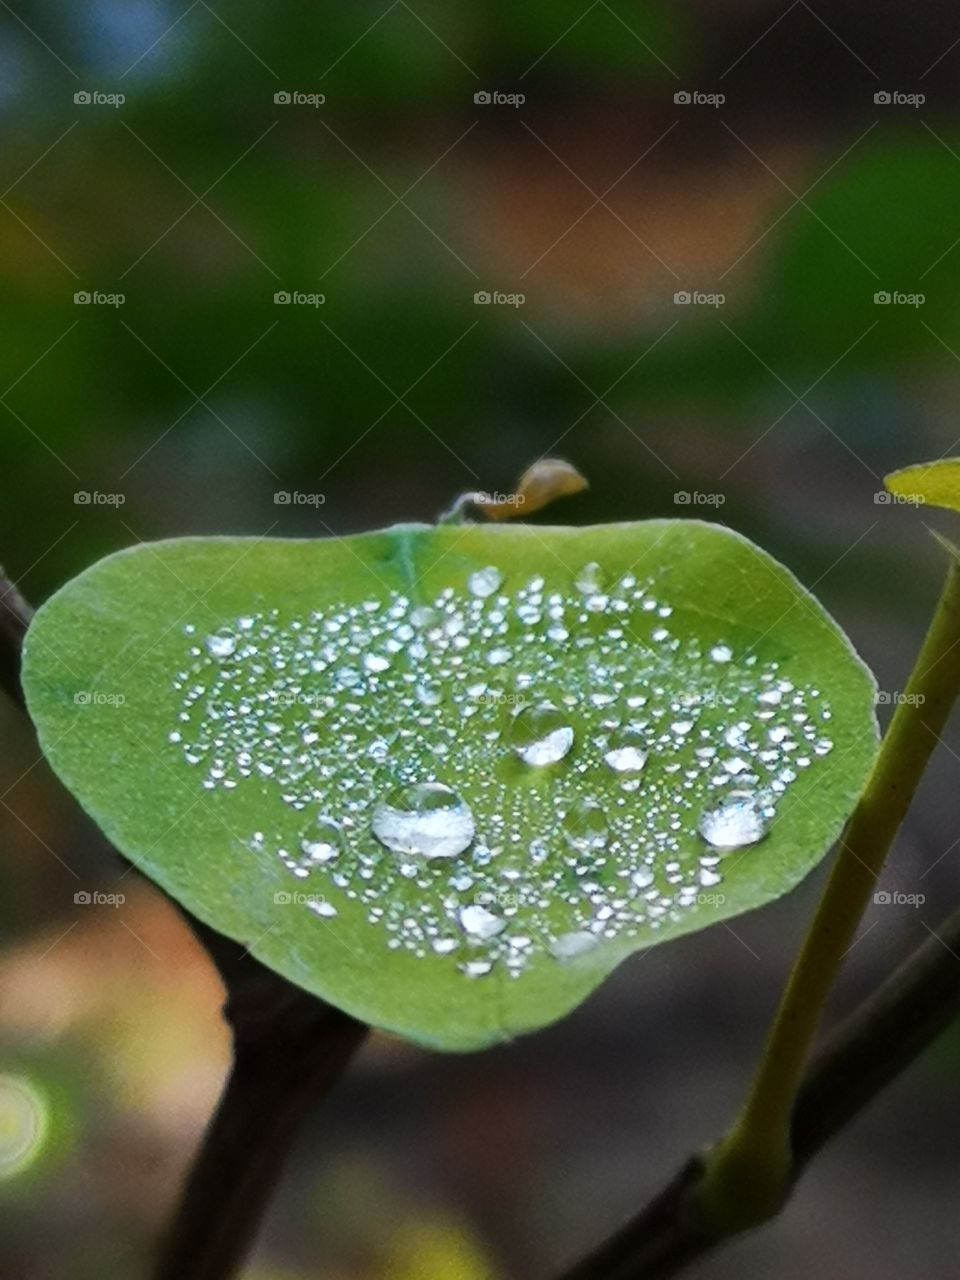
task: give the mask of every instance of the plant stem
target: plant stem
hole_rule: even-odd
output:
[[[23,639],[32,619],[33,611],[14,584],[5,577],[0,569],[0,686],[21,710],[25,710],[25,702],[20,677]]]
[[[805,1077],[793,1111],[792,1134],[795,1179],[825,1144],[885,1087],[929,1048],[960,1014],[960,910],[954,910],[881,984],[830,1034]]]
[[[721,1235],[764,1220],[776,1212],[789,1190],[793,1160],[791,1137],[792,1112],[809,1051],[825,1005],[875,885],[881,867],[960,690],[960,569],[953,559],[928,632],[903,696],[899,701],[864,792],[843,835],[835,865],[780,1002],[748,1098],[730,1133],[707,1155],[702,1207],[707,1221]]]
[[[864,1109],[888,1083],[927,1050],[960,1013],[960,914],[959,910],[937,928],[865,1001],[835,1029],[807,1069],[793,1112],[791,1136],[795,1158],[790,1181],[795,1182],[817,1153]],[[706,1228],[699,1207],[704,1167],[702,1157],[692,1157],[650,1203],[594,1251],[563,1274],[562,1280],[667,1280],[716,1248],[721,1238]]]
[[[154,1274],[154,1280],[232,1280],[248,1252],[276,1186],[284,1160],[305,1121],[332,1086],[361,1043],[369,1028],[268,971],[241,948],[198,924],[194,928],[216,962],[229,993],[224,1015],[233,1027],[234,1059],[226,1086],[184,1188]]]

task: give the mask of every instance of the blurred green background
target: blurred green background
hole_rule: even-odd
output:
[[[884,471],[960,448],[960,26],[949,4],[750,2],[671,4],[667,0],[383,1],[303,4],[22,1],[0,5],[0,469],[0,562],[36,603],[96,557],[139,540],[191,533],[321,535],[434,516],[464,489],[507,490],[533,458],[562,453],[591,477],[592,489],[545,518],[580,521],[691,514],[725,521],[763,544],[809,583],[850,633],[888,691],[901,688],[942,568],[925,528],[937,515],[876,501]],[[329,1108],[306,1129],[249,1271],[251,1280],[495,1280],[546,1276],[604,1236],[690,1150],[719,1132],[733,1110],[816,891],[816,882],[766,912],[633,960],[576,1016],[523,1044],[472,1058],[441,1059],[376,1036]],[[78,887],[110,890],[121,870],[43,768],[26,727],[2,707],[0,958],[0,1149],[28,1129],[19,1157],[0,1164],[0,1273],[26,1280],[141,1275],[227,1064],[216,979],[168,904],[128,876],[122,909],[75,907]],[[778,1225],[702,1265],[697,1275],[804,1277],[830,1263],[863,1278],[954,1276],[957,1041],[940,1045],[823,1157]],[[865,921],[837,1007],[849,1002],[946,914],[956,894],[956,733],[937,759],[886,885],[927,897],[921,909],[880,907]],[[316,504],[276,503],[276,492],[322,495]],[[475,302],[476,294],[524,295],[522,304]],[[320,305],[275,297],[323,294]]]

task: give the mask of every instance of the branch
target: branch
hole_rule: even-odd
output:
[[[879,1094],[898,1074],[924,1052],[960,1013],[960,911],[956,912],[879,986],[863,1004],[837,1027],[813,1061],[804,1078],[793,1115],[792,1144],[794,1155],[791,1190],[813,1157]],[[713,1250],[722,1240],[706,1229],[699,1209],[705,1166],[700,1156],[692,1158],[648,1205],[596,1251],[564,1273],[562,1280],[663,1280],[678,1275],[689,1263]]]
[[[306,1117],[330,1090],[363,1040],[369,1028],[276,975],[253,959],[242,947],[194,921],[192,927],[218,967],[228,994],[224,1015],[233,1032],[234,1059],[227,1083],[185,1186],[153,1280],[226,1280],[235,1275],[250,1247],[276,1185],[286,1156]]]
[[[796,1179],[831,1138],[859,1114],[887,1085],[922,1055],[951,1024],[960,1013],[960,910],[956,911],[827,1037],[805,1078],[793,1113],[792,1136]]]
[[[7,580],[0,569],[0,686],[17,706],[25,711],[25,701],[20,679],[22,644],[34,612],[14,584]]]
[[[282,1164],[307,1114],[327,1095],[370,1028],[292,984],[260,963],[244,947],[216,932],[175,904],[220,974],[226,993],[224,1016],[232,1032],[234,1056],[227,1082],[185,1185],[154,1274],[156,1280],[227,1280],[236,1275],[251,1245],[281,1173]],[[0,574],[0,686],[20,708],[26,708],[20,677],[22,643],[33,612],[17,588]]]

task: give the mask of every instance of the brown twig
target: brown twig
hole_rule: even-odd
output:
[[[818,1152],[847,1125],[893,1080],[930,1046],[960,1012],[960,914],[959,910],[907,958],[829,1037],[808,1068],[792,1118],[793,1186]],[[651,1202],[596,1251],[564,1273],[562,1280],[668,1280],[721,1243],[705,1229],[698,1208],[698,1193],[702,1183],[703,1163],[695,1156]]]
[[[278,1181],[284,1159],[304,1120],[331,1089],[367,1034],[367,1027],[266,969],[239,946],[193,921],[194,931],[216,963],[228,994],[224,1015],[233,1032],[234,1059],[227,1083],[185,1185],[154,1275],[155,1280],[226,1280],[235,1275],[248,1251]]]
[[[0,686],[17,706],[25,710],[25,701],[20,679],[21,659],[23,640],[32,618],[33,611],[19,591],[0,571]]]

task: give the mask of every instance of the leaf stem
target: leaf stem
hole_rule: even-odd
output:
[[[772,1216],[789,1191],[794,1157],[791,1142],[792,1114],[803,1072],[826,1003],[872,893],[889,848],[907,812],[924,770],[960,690],[960,566],[951,558],[948,575],[926,637],[905,690],[901,696],[864,791],[840,841],[837,860],[781,998],[748,1097],[731,1131],[707,1156],[702,1194],[702,1208],[713,1229],[724,1235]]]

